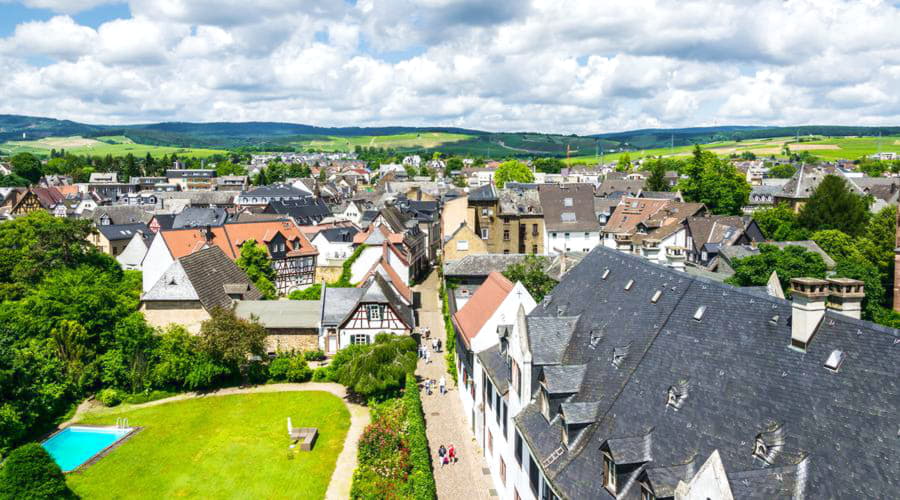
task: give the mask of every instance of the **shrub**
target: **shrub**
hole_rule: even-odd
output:
[[[321,293],[321,289],[322,285],[320,283],[316,283],[302,290],[295,290],[291,292],[287,297],[291,300],[320,300]]]
[[[312,371],[308,366],[302,354],[292,355],[278,356],[269,364],[269,375],[271,379],[280,381],[299,382],[307,382],[312,376]]]
[[[328,382],[328,373],[326,367],[319,367],[313,371],[312,381],[317,382]]]
[[[325,354],[320,348],[315,350],[311,350],[303,353],[304,359],[307,361],[320,361],[325,359]]]
[[[0,472],[0,499],[61,499],[76,498],[74,494],[67,486],[63,472],[41,445],[37,443],[28,443],[14,450],[6,460]]]
[[[118,405],[122,400],[122,396],[120,392],[115,389],[111,388],[102,389],[98,394],[97,399],[105,406],[110,407]]]
[[[410,451],[410,460],[413,467],[409,477],[409,482],[413,497],[417,499],[437,499],[436,489],[431,460],[431,455],[426,433],[426,428],[423,408],[417,383],[414,375],[408,373],[403,400],[406,417],[406,434]]]

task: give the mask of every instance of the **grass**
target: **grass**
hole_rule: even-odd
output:
[[[79,423],[113,425],[118,417],[128,418],[130,425],[144,427],[141,431],[83,472],[68,475],[68,482],[76,493],[86,498],[323,498],[349,426],[349,412],[339,397],[323,392],[285,392],[219,396],[175,402],[140,409],[118,408],[104,409],[83,418]],[[289,415],[295,427],[319,427],[319,437],[312,452],[298,452],[289,460],[286,419]]]
[[[12,155],[22,152],[27,152],[43,156],[49,155],[51,149],[59,150],[64,149],[71,154],[101,156],[111,155],[115,157],[125,156],[129,153],[137,157],[144,157],[148,153],[157,157],[174,154],[197,157],[201,158],[226,152],[221,150],[173,147],[138,144],[123,136],[107,136],[95,138],[85,138],[78,136],[72,137],[51,137],[30,141],[10,141],[0,145],[0,153]]]
[[[773,155],[781,157],[782,146],[786,141],[793,152],[799,152],[806,149],[812,154],[826,160],[837,160],[841,159],[852,160],[875,153],[879,150],[900,152],[900,137],[839,137],[796,143],[793,137],[781,137],[777,138],[750,140],[739,142],[720,142],[701,145],[702,149],[712,151],[723,156],[746,151],[754,152],[757,156],[766,157]],[[687,156],[693,150],[694,146],[680,146],[673,148],[662,148],[628,152],[632,160],[648,156]],[[599,162],[599,157],[592,155],[575,157],[563,161],[570,163],[583,163],[591,164]],[[613,153],[602,156],[604,161],[617,160],[626,153]],[[826,146],[832,149],[817,149],[816,146]]]
[[[300,141],[291,144],[304,148],[314,148],[320,150],[349,152],[354,150],[356,146],[401,149],[423,149],[439,147],[444,144],[470,139],[470,135],[435,132],[424,132],[422,133],[412,133],[378,136],[332,137]]]

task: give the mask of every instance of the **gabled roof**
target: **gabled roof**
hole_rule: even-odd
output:
[[[174,217],[171,227],[176,229],[185,228],[195,228],[209,226],[221,226],[228,219],[228,214],[225,209],[220,208],[185,207],[182,211]],[[157,216],[158,221],[160,216]]]
[[[461,259],[448,261],[444,263],[444,274],[447,276],[487,276],[493,272],[501,272],[506,270],[508,266],[521,262],[525,259],[526,254],[482,254],[480,255],[467,255]]]
[[[515,285],[498,272],[492,272],[461,309],[453,315],[453,319],[463,338],[469,344],[477,336],[483,326],[491,317],[506,298]]]
[[[543,211],[546,230],[551,231],[581,231],[596,232],[600,230],[600,226],[594,210],[594,193],[593,186],[589,184],[546,184],[539,187],[539,196]]]
[[[95,225],[100,225],[100,222],[104,215],[108,216],[111,224],[123,224],[148,223],[153,215],[142,208],[137,206],[121,205],[114,205],[110,206],[98,206],[95,210],[83,212],[82,217],[91,219]]]
[[[331,210],[326,203],[321,199],[308,196],[301,191],[302,198],[294,200],[270,201],[266,208],[266,212],[287,215],[295,219],[299,225],[307,225],[316,223],[327,217],[333,216]]]
[[[604,228],[604,232],[615,233],[628,233],[633,232],[639,223],[649,220],[661,210],[673,201],[665,199],[649,199],[633,197],[623,197]]]
[[[217,247],[210,247],[181,258],[172,264],[147,293],[142,296],[142,301],[182,301],[199,300],[203,307],[208,311],[216,307],[230,307],[233,301],[226,290],[233,292],[236,284],[240,287],[244,299],[251,300],[261,299],[262,295],[252,283],[246,273]]]
[[[99,231],[108,241],[115,241],[128,240],[132,239],[135,234],[140,234],[145,232],[149,232],[147,225],[142,223],[135,224],[103,225],[97,227]]]
[[[321,303],[317,300],[239,300],[235,305],[235,314],[239,317],[245,319],[256,317],[261,324],[268,329],[313,329],[318,328],[321,309]]]
[[[317,250],[302,233],[293,221],[284,220],[282,221],[266,221],[242,223],[227,223],[221,226],[210,228],[208,234],[206,228],[173,229],[159,232],[174,258],[179,258],[192,253],[206,246],[215,245],[222,249],[224,253],[234,260],[240,256],[240,245],[247,241],[252,239],[261,244],[271,240],[273,236],[279,233],[285,236],[288,256],[303,255],[318,255]],[[268,252],[268,246],[263,245]]]
[[[383,254],[381,259],[376,261],[357,286],[363,286],[374,274],[378,273],[382,275],[405,300],[408,304],[412,304],[413,298],[413,293],[409,286],[405,283],[393,267],[388,262]]]

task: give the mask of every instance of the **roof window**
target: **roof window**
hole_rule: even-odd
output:
[[[825,362],[825,367],[831,371],[836,372],[839,370],[842,363],[846,357],[846,353],[840,350],[833,350]]]
[[[603,273],[601,277],[601,279],[606,280],[608,277],[610,273],[610,270],[607,268]]]
[[[634,280],[629,280],[626,284],[624,289],[626,290],[626,291],[631,289],[634,283]]]
[[[662,292],[661,290],[657,290],[651,298],[651,303],[657,303],[661,296]]]
[[[706,310],[706,306],[705,305],[701,305],[696,311],[693,317],[694,320],[699,321],[701,320]]]

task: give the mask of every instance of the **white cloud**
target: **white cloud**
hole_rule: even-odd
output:
[[[42,8],[51,10],[58,13],[73,14],[83,11],[92,9],[99,6],[104,5],[124,2],[124,0],[23,0],[23,4],[31,8]]]
[[[590,0],[477,1],[473,0],[359,0],[355,3],[325,0],[129,0],[132,18],[106,22],[94,29],[65,16],[20,24],[10,36],[0,40],[0,62],[7,76],[0,83],[0,112],[47,115],[103,123],[166,120],[277,120],[329,125],[445,125],[487,129],[590,133],[635,127],[704,125],[715,123],[760,124],[842,123],[897,124],[900,115],[900,38],[895,35],[900,9],[886,0],[721,0],[610,0],[601,6]],[[74,13],[109,2],[101,0],[27,0],[27,5]]]

